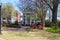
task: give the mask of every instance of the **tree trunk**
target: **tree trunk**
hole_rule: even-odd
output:
[[[45,27],[45,18],[42,18],[41,22],[42,22],[41,30],[42,28],[42,31]]]
[[[45,2],[50,8],[52,12],[52,22],[55,23],[57,22],[57,12],[59,1],[60,0],[55,0],[51,1],[53,5],[52,6],[46,1],[48,0],[44,0]]]
[[[57,22],[57,14],[58,4],[58,0],[55,0],[53,4],[52,16],[52,22],[55,23]]]
[[[57,12],[59,1],[60,0],[53,0],[53,5],[52,16],[52,22],[55,23],[57,22]]]
[[[52,22],[55,23],[57,22],[57,12],[54,8],[54,11],[52,11]]]
[[[46,11],[42,11],[42,15],[43,15],[41,18],[42,25],[41,29],[43,30],[45,27],[45,23]]]
[[[43,17],[42,24],[42,29],[44,29],[45,25],[45,19]]]

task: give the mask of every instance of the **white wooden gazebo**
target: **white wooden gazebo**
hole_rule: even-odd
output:
[[[32,24],[32,17],[33,19],[32,15],[34,15],[34,12],[23,12],[23,24]],[[30,20],[29,18],[30,22],[29,23],[26,17],[28,15],[30,15]]]

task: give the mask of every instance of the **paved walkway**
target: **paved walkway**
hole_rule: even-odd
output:
[[[4,28],[6,29],[2,31],[17,31],[29,29],[31,28],[28,26],[22,26],[22,28],[8,28],[10,27]]]

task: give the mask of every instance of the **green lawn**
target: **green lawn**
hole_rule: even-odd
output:
[[[43,30],[34,30],[29,32],[25,31],[21,31],[13,32],[9,32],[3,31],[2,35],[0,35],[0,39],[1,38],[5,40],[60,40],[60,34],[56,34],[47,32]]]

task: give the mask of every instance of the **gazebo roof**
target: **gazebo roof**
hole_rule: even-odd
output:
[[[34,14],[34,12],[23,12],[23,14]]]

